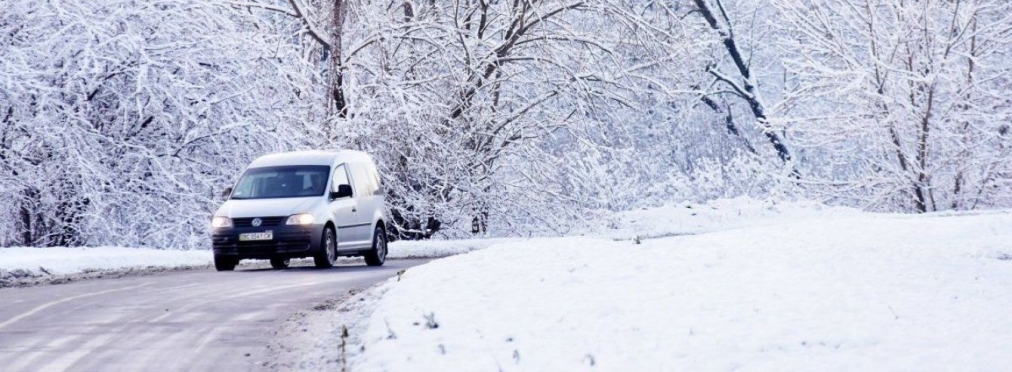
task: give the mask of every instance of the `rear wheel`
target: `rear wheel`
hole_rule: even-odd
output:
[[[228,256],[224,256],[214,255],[214,266],[217,271],[233,271],[238,262],[238,258]]]
[[[365,261],[369,266],[381,266],[384,264],[387,254],[387,238],[384,229],[378,225],[374,232],[373,236],[372,249],[364,255]]]
[[[277,269],[284,269],[289,267],[290,262],[290,258],[273,258],[269,260],[272,267],[272,268]]]
[[[336,248],[337,250],[335,233],[331,227],[325,228],[323,237],[321,240],[321,252],[314,256],[314,263],[317,268],[328,268],[333,267],[337,257]]]

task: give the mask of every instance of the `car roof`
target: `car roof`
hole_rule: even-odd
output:
[[[372,158],[364,152],[351,150],[310,150],[306,151],[299,151],[278,153],[262,156],[256,159],[250,164],[249,168],[254,168],[274,166],[301,165],[324,165],[328,166],[338,163],[345,163],[372,162]]]

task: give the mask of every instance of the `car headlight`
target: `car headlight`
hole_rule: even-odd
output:
[[[212,221],[212,228],[225,228],[232,227],[232,222],[230,218],[226,217],[219,216],[215,216]]]
[[[286,225],[308,225],[313,224],[314,220],[313,215],[309,214],[298,214],[290,216],[287,220]]]

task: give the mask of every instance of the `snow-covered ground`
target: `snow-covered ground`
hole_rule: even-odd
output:
[[[808,218],[851,215],[862,213],[854,209],[839,207],[829,207],[810,201],[773,202],[742,197],[731,199],[722,199],[700,204],[686,202],[669,204],[661,207],[649,208],[610,214],[609,219],[576,231],[573,236],[599,237],[617,240],[647,239],[662,237],[697,234],[707,232],[754,226],[765,226]],[[529,238],[484,238],[449,240],[436,238],[431,240],[390,242],[388,258],[440,258],[484,249],[497,244],[526,242]]]
[[[636,242],[607,236],[542,239],[509,242],[413,268],[373,290],[371,315],[361,319],[349,358],[355,371],[568,371],[585,370],[628,371],[768,371],[787,370],[846,371],[867,370],[1000,371],[1012,365],[1012,214],[1004,211],[962,215],[880,215],[837,209],[780,207],[745,203],[709,209],[693,207],[697,214],[678,212],[678,206],[631,213],[614,231],[625,236],[668,236]]]
[[[521,240],[513,238],[494,238],[490,239],[433,240],[405,241],[395,241],[390,243],[388,247],[389,251],[388,258],[393,259],[416,258],[436,258],[449,256],[471,252],[477,250],[484,249],[495,244]]]
[[[661,207],[642,209],[617,213],[606,229],[589,230],[587,235],[611,237],[616,239],[649,238],[696,234],[737,228],[775,225],[810,218],[821,218],[861,214],[859,210],[842,207],[829,207],[814,201],[783,201],[761,200],[745,197],[729,199],[720,199],[701,204],[685,202],[669,204]]]
[[[146,248],[104,247],[69,248],[64,247],[42,248],[14,247],[0,249],[0,287],[5,282],[10,282],[24,278],[49,277],[65,276],[89,272],[148,268],[152,267],[163,268],[175,268],[210,265],[212,255],[207,251],[185,250],[162,250]]]

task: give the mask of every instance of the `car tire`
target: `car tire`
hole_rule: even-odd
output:
[[[388,252],[387,239],[384,229],[378,225],[373,234],[372,249],[365,254],[364,256],[366,264],[370,266],[382,266],[384,263]]]
[[[233,257],[226,256],[222,256],[214,255],[214,266],[217,271],[233,271],[238,263],[238,259]]]
[[[285,269],[289,267],[290,263],[290,258],[271,258],[270,261],[271,267],[274,269]]]
[[[333,229],[329,227],[324,229],[323,236],[321,240],[321,251],[314,256],[314,263],[317,268],[328,268],[333,267],[337,257],[337,251],[336,253],[337,246],[336,237]]]

